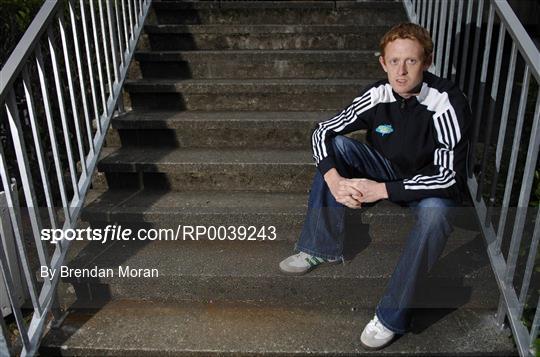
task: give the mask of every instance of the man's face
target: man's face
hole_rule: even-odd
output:
[[[431,63],[431,58],[424,60],[424,53],[423,48],[417,40],[405,39],[396,39],[385,46],[385,55],[379,57],[380,63],[384,70],[387,74],[389,82],[395,92],[401,96],[407,98],[413,95],[412,90],[422,82],[423,78],[423,71],[427,70]]]

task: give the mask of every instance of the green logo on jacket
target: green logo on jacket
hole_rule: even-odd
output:
[[[394,130],[391,124],[385,124],[384,125],[380,125],[374,130],[382,136],[384,136],[392,133]]]

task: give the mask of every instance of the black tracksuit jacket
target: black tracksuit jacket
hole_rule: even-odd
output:
[[[460,203],[466,194],[466,169],[468,150],[468,134],[471,121],[471,111],[466,98],[456,85],[428,72],[424,72],[419,94],[405,100],[392,90],[388,80],[379,81],[365,88],[359,96],[353,100],[352,104],[331,119],[319,123],[312,136],[313,156],[322,175],[335,166],[334,155],[330,139],[335,136],[367,128],[367,140],[370,145],[390,161],[400,180],[385,182],[390,202],[408,202],[430,197],[452,198]]]

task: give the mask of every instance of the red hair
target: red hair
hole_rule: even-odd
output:
[[[401,23],[391,28],[381,39],[379,45],[381,54],[384,58],[385,48],[387,44],[397,39],[409,39],[418,41],[424,49],[424,56],[423,61],[427,60],[432,55],[433,51],[433,42],[428,31],[423,27],[413,23]]]

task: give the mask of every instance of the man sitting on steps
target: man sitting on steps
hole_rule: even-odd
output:
[[[288,274],[305,274],[319,265],[343,262],[344,217],[346,207],[356,209],[365,204],[385,199],[413,208],[417,219],[373,318],[366,326],[361,335],[361,342],[367,349],[380,349],[391,343],[395,335],[405,333],[410,325],[412,302],[419,280],[429,272],[441,254],[452,228],[449,222],[450,207],[458,205],[466,193],[466,160],[468,149],[468,131],[470,124],[470,109],[465,96],[455,84],[427,72],[432,62],[433,43],[427,30],[415,24],[407,23],[395,26],[382,37],[380,44],[380,63],[388,78],[368,87],[343,111],[329,120],[319,123],[312,136],[312,150],[318,169],[310,191],[308,210],[302,232],[294,250],[299,253],[286,258],[279,265],[281,271]],[[368,144],[361,143],[342,135],[361,129],[367,129]]]

